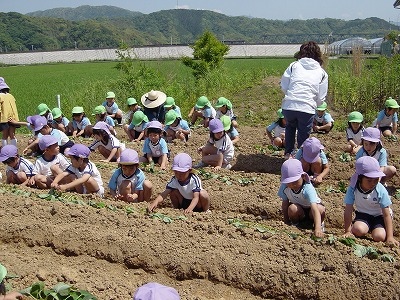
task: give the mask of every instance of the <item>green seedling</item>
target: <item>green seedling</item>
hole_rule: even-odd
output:
[[[259,145],[256,145],[254,146],[255,150],[261,154],[266,154],[268,149],[264,147]]]
[[[86,300],[98,300],[95,296],[84,290],[79,290],[67,284],[63,283],[57,283],[54,287],[50,289],[46,289],[44,282],[40,281],[42,282],[37,282],[33,284],[29,287],[19,292],[24,295],[29,296],[33,299],[42,300],[79,300],[77,299]]]
[[[44,199],[50,201],[62,201],[63,199],[61,198],[62,192],[57,190],[53,188],[51,188],[48,193],[39,194],[38,197],[42,199]]]
[[[149,216],[153,219],[158,219],[164,222],[165,223],[172,223],[172,218],[168,216],[161,213],[150,213]]]
[[[125,209],[126,214],[128,215],[132,213],[134,213],[134,209],[132,207],[128,206],[126,206]]]
[[[247,186],[254,183],[256,181],[256,177],[252,177],[254,178],[242,178],[238,179],[239,184],[243,186]]]
[[[339,158],[339,161],[344,162],[349,162],[351,161],[351,157],[349,153],[342,153]]]
[[[363,258],[361,257],[366,257],[370,259],[379,259],[383,261],[392,262],[396,261],[395,260],[391,255],[378,251],[374,248],[369,246],[365,246],[355,243],[355,239],[351,238],[342,238],[338,240],[347,246],[349,246],[353,248],[353,253],[358,257]]]
[[[219,180],[224,183],[228,185],[231,185],[232,183],[229,177],[223,176],[225,177],[220,177]]]
[[[344,181],[340,180],[342,181],[339,181],[338,186],[339,184],[339,191],[343,193],[346,193],[347,189],[347,185]]]
[[[396,189],[395,197],[396,199],[400,199],[400,190],[398,190]]]

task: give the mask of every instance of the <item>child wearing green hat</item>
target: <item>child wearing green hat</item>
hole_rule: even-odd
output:
[[[348,116],[348,126],[346,130],[346,135],[348,143],[347,144],[344,148],[343,150],[353,155],[355,154],[361,149],[362,145],[362,136],[364,129],[364,127],[362,123],[363,121],[363,116],[361,113],[357,111],[352,111]]]
[[[172,140],[177,139],[182,140],[180,141],[186,142],[189,138],[191,131],[188,122],[177,115],[175,111],[171,109],[166,113],[165,118],[165,126],[164,130],[166,134],[167,142],[172,142]]]
[[[396,134],[397,130],[398,117],[397,112],[399,107],[400,107],[395,99],[389,98],[385,101],[385,108],[378,113],[376,121],[376,127],[382,132],[383,136],[388,137]]]
[[[117,134],[114,127],[115,127],[115,123],[113,119],[108,115],[107,114],[105,107],[102,105],[98,106],[96,106],[93,111],[92,115],[95,116],[95,124],[98,122],[105,122],[109,127],[110,132],[115,136],[117,135]],[[92,136],[93,132],[93,125],[89,125],[85,127],[85,136]]]
[[[326,111],[327,109],[327,103],[323,102],[321,105],[317,106],[315,116],[314,114],[313,127],[313,131],[317,133],[327,133],[333,128],[334,122],[334,121],[331,115]]]
[[[128,136],[129,140],[132,141],[138,142],[145,138],[145,131],[149,122],[148,118],[144,113],[143,111],[139,110],[133,114],[132,121],[125,131]]]
[[[72,133],[69,129],[68,125],[70,122],[68,118],[64,116],[60,108],[56,107],[57,108],[53,108],[53,110],[51,112],[53,116],[52,125],[53,128],[59,130],[63,132],[67,135],[72,135]]]
[[[115,101],[115,93],[110,91],[111,92],[107,92],[106,97],[106,99],[102,104],[105,108],[107,112],[108,115],[113,119],[117,120],[119,126],[120,124],[121,126],[122,118],[122,112]]]
[[[69,124],[69,129],[72,133],[72,137],[75,138],[81,136],[86,137],[85,133],[85,129],[88,125],[92,125],[91,124],[90,120],[86,117],[83,107],[77,106],[78,107],[73,107],[72,112],[72,120]]]
[[[36,113],[38,114],[36,115],[44,116],[48,121],[49,125],[51,125],[52,124],[53,116],[51,112],[49,107],[44,103],[40,103],[37,107]]]
[[[164,105],[165,111],[165,115],[168,111],[172,110],[175,111],[176,115],[181,118],[181,112],[180,107],[175,104],[175,101],[173,97],[167,97],[165,102]]]
[[[203,119],[202,123],[203,127],[208,128],[210,120],[216,118],[216,110],[212,107],[211,103],[206,96],[202,96],[198,98],[198,99],[195,106],[189,114],[189,118],[191,118],[191,126],[194,126],[198,118],[203,118]]]
[[[224,97],[219,97],[221,98],[218,98],[216,105],[215,103],[215,108],[217,108],[216,114],[216,118],[221,119],[222,116],[228,116],[230,119],[233,127],[237,128],[238,126],[236,119],[238,119],[237,118],[233,112],[232,104],[229,100]]]
[[[285,132],[286,122],[282,113],[282,109],[281,108],[277,110],[277,114],[278,118],[275,122],[271,123],[266,129],[266,133],[272,145],[279,148],[284,148],[285,146]]]
[[[220,118],[221,121],[223,125],[224,129],[226,133],[229,137],[234,145],[239,141],[239,133],[237,130],[233,125],[232,121],[230,117],[226,115],[222,115]]]
[[[137,100],[135,98],[131,97],[129,98],[128,98],[126,102],[127,104],[128,110],[123,117],[124,125],[124,129],[127,128],[132,121],[133,115],[136,111],[142,110],[142,109],[138,104]]]

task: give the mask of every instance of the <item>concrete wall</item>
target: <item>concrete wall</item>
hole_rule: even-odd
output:
[[[0,63],[11,65],[38,64],[56,62],[76,62],[99,60],[117,60],[116,49],[81,50],[77,50],[41,52],[7,53],[0,53]],[[230,50],[227,57],[279,57],[292,56],[299,50],[300,46],[295,44],[277,45],[264,45],[230,45]],[[153,46],[151,47],[145,47],[133,48],[134,56],[139,59],[150,59],[179,58],[183,56],[192,56],[192,49],[188,46]]]

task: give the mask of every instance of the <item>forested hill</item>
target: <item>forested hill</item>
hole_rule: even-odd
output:
[[[83,6],[76,8],[60,8],[37,12],[33,12],[26,15],[15,13],[0,13],[0,51],[5,52],[15,51],[72,49],[76,47],[80,49],[97,48],[116,48],[123,42],[130,46],[136,46],[160,44],[191,44],[206,30],[210,30],[222,41],[230,43],[301,43],[307,40],[314,40],[320,43],[331,42],[353,36],[359,36],[367,38],[383,37],[392,30],[399,30],[399,27],[378,18],[359,19],[348,21],[333,19],[287,20],[288,21],[243,17],[232,17],[211,11],[178,9],[167,10],[146,14],[131,11],[111,6]]]

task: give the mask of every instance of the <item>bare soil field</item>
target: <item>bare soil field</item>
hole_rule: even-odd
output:
[[[199,172],[204,187],[211,196],[211,213],[196,213],[184,216],[183,211],[173,209],[168,199],[151,215],[146,213],[146,203],[132,204],[115,201],[108,196],[104,200],[65,192],[60,199],[47,200],[38,197],[47,191],[0,185],[0,260],[7,268],[9,272],[18,276],[10,281],[14,290],[22,289],[41,279],[50,288],[58,282],[65,282],[89,291],[101,299],[130,299],[137,287],[152,280],[176,288],[183,299],[366,299],[400,299],[400,253],[398,248],[391,248],[382,243],[375,243],[369,238],[355,240],[357,244],[374,247],[378,252],[392,255],[394,262],[355,256],[352,248],[339,241],[343,231],[343,185],[347,186],[354,169],[354,157],[349,161],[343,161],[341,148],[346,144],[345,133],[334,131],[326,135],[318,135],[329,158],[331,169],[328,177],[317,189],[327,209],[325,238],[321,240],[312,239],[312,227],[299,228],[283,224],[281,201],[277,195],[280,182],[280,168],[283,161],[283,153],[270,150],[264,135],[266,124],[259,126],[240,126],[240,140],[236,150],[232,170],[215,170],[208,167]],[[201,158],[195,150],[207,140],[207,131],[203,128],[196,128],[187,144],[177,143],[169,144],[172,156],[180,152],[186,152],[192,156],[194,164]],[[170,170],[163,172],[156,168],[154,173],[145,170],[146,176],[154,184],[153,199],[161,192],[172,175]],[[397,176],[387,184],[393,202],[395,238],[400,239],[399,201],[395,196],[400,180]],[[98,165],[106,187],[116,165],[99,162],[101,158],[96,152],[90,158]],[[383,140],[384,146],[389,151],[389,162],[399,168],[399,142]],[[18,135],[20,151],[27,141],[27,136]],[[127,146],[141,152],[142,144],[127,143]],[[118,128],[119,137],[123,136],[122,130]],[[4,164],[0,168],[4,175]]]

